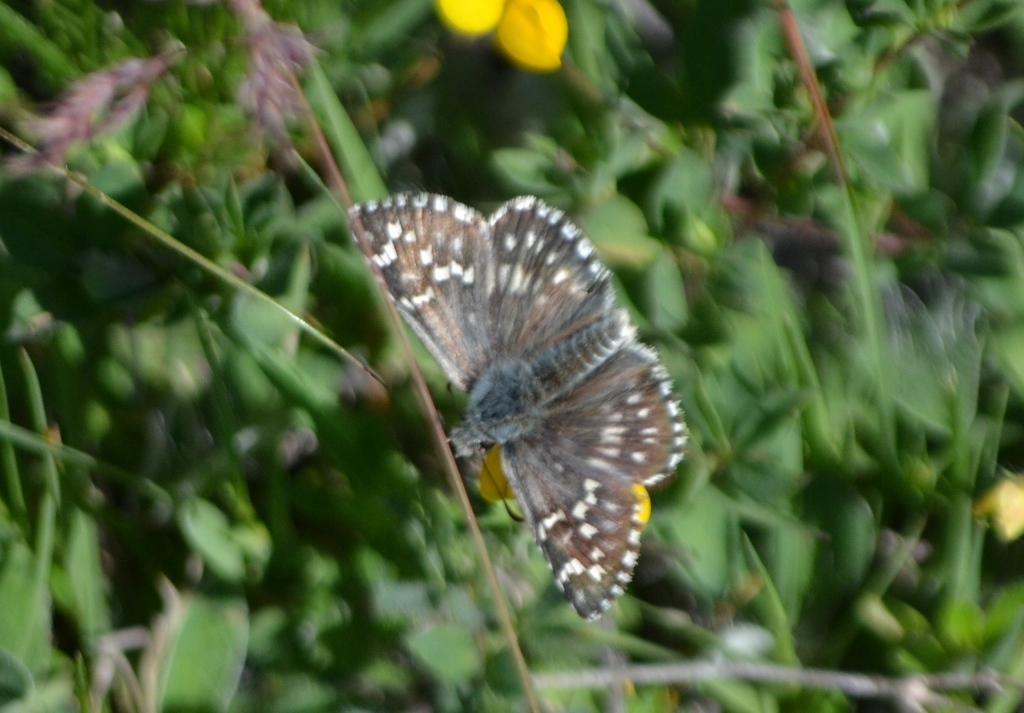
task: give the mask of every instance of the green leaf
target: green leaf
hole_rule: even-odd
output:
[[[464,627],[452,624],[438,624],[412,634],[407,641],[409,647],[420,663],[442,682],[453,685],[465,684],[480,674],[483,667],[482,655],[478,649],[471,632]]]
[[[667,516],[660,505],[654,509],[655,523],[662,540],[686,554],[685,572],[689,585],[702,596],[712,599],[722,596],[726,590],[731,579],[733,558],[730,546],[735,540],[736,519],[730,508],[729,500],[714,487],[705,487],[696,494],[691,502],[683,507],[676,507],[672,518]]]
[[[99,543],[100,532],[96,522],[89,514],[77,508],[72,512],[63,565],[68,575],[79,631],[83,641],[93,644],[97,637],[110,630],[110,618],[106,598],[107,584],[102,567]]]
[[[0,615],[0,647],[22,662],[29,670],[34,671],[45,663],[50,635],[50,600],[47,592],[38,590],[34,577],[34,555],[26,546],[17,542],[7,542],[0,563]]]
[[[924,90],[903,92],[862,108],[859,112],[849,114],[835,123],[841,144],[872,181],[891,190],[901,192],[916,192],[927,188],[930,173],[931,147],[935,116],[934,93]]]
[[[657,258],[650,263],[644,276],[645,294],[640,304],[646,317],[655,328],[667,333],[676,333],[687,323],[689,308],[686,298],[686,291],[682,273],[669,250],[662,247]]]
[[[496,149],[491,154],[491,163],[500,180],[517,193],[534,195],[543,198],[550,199],[561,191],[553,176],[560,149],[554,141],[547,137],[532,135],[527,138],[524,147],[504,148]]]
[[[245,577],[245,560],[243,550],[233,532],[227,517],[218,508],[208,501],[196,498],[185,503],[180,509],[178,518],[180,527],[187,541],[202,557],[205,563],[219,576],[230,582],[239,582]]]
[[[242,599],[195,596],[180,599],[180,609],[175,609],[165,652],[160,664],[159,679],[158,709],[162,711],[225,711],[238,686],[245,657],[248,635],[247,607]]]
[[[595,245],[603,261],[609,265],[640,269],[651,263],[661,252],[661,245],[647,234],[645,217],[639,207],[623,196],[617,195],[594,206],[583,216],[583,228]]]
[[[29,694],[33,686],[32,674],[22,661],[6,648],[0,647],[0,709],[3,709],[6,704],[26,698]]]
[[[980,184],[990,180],[1004,158],[1006,143],[1007,124],[1011,121],[1003,102],[989,102],[980,112],[971,133],[970,142],[972,151],[974,180]]]
[[[352,47],[359,57],[374,58],[379,54],[405,42],[416,28],[430,16],[431,4],[426,0],[398,0],[384,5],[370,4],[374,17],[358,30],[351,42]]]

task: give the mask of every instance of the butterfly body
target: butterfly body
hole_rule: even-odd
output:
[[[497,361],[488,367],[473,384],[469,393],[469,403],[464,421],[451,433],[451,441],[460,456],[471,456],[481,447],[495,444],[502,445],[535,431],[541,424],[543,413],[541,406],[543,396],[540,387],[540,383],[525,360],[505,358]]]
[[[427,194],[404,194],[355,206],[350,213],[353,228],[368,237],[369,258],[379,269],[399,311],[438,361],[453,384],[470,392],[465,418],[450,434],[458,454],[472,455],[482,447],[500,444],[502,465],[523,514],[568,601],[586,618],[598,617],[629,581],[637,559],[647,500],[636,493],[670,475],[681,458],[687,434],[666,373],[652,350],[638,343],[626,313],[617,306],[608,271],[597,258],[589,239],[559,211],[530,196],[511,200],[489,217],[446,197]]]

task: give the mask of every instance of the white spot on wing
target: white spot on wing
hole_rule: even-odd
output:
[[[423,293],[413,296],[411,299],[413,305],[417,307],[421,307],[432,301],[435,295],[433,288],[429,285]]]
[[[525,290],[527,280],[525,272],[521,265],[516,265],[513,271],[510,287],[510,291],[514,294],[522,294]]]
[[[552,513],[542,520],[542,524],[545,528],[550,529],[557,523],[565,520],[565,514],[560,509]]]
[[[387,242],[382,247],[375,260],[379,267],[386,267],[392,264],[398,257],[397,251],[393,243]]]

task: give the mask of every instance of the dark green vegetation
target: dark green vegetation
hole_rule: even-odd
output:
[[[889,676],[990,670],[1024,680],[1024,544],[1002,540],[974,506],[993,485],[1024,466],[1024,18],[1015,0],[808,0],[786,12],[750,2],[658,2],[664,20],[636,27],[601,3],[567,0],[570,66],[546,76],[509,68],[486,41],[463,43],[441,29],[428,2],[280,2],[266,8],[278,21],[298,24],[319,49],[302,76],[311,103],[356,201],[387,190],[432,189],[487,210],[511,196],[530,192],[570,212],[593,238],[647,342],[657,347],[674,380],[693,433],[677,479],[657,493],[634,586],[613,610],[614,629],[583,623],[563,600],[528,532],[500,505],[474,502],[527,661],[534,672],[590,670],[614,660],[666,663],[721,657]],[[129,58],[171,53],[137,116],[54,159],[213,263],[214,272],[49,170],[0,172],[0,710],[253,711],[523,710],[522,692],[480,563],[408,379],[410,366],[379,303],[367,264],[350,241],[340,205],[308,166],[324,169],[300,104],[290,130],[291,150],[268,117],[246,114],[237,89],[253,77],[254,30],[233,5],[64,1],[0,3],[0,123],[27,137],[25,110],[42,112],[79,78]],[[838,690],[727,678],[685,686],[642,685],[624,695],[629,711],[664,711],[702,698],[707,711],[887,710]],[[232,274],[304,317],[383,376],[388,391],[269,303],[227,282]],[[987,711],[1018,710],[1021,692],[965,686],[942,694]],[[587,689],[541,691],[554,710],[599,710],[611,694]],[[464,405],[423,352],[418,354],[438,407],[450,426]]]

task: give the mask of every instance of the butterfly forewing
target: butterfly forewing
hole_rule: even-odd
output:
[[[446,197],[429,194],[400,194],[387,199],[356,205],[350,213],[353,231],[362,228],[369,241],[370,259],[380,269],[389,292],[397,307],[456,386],[464,389],[471,377],[478,372],[488,351],[490,327],[480,305],[489,291],[486,282],[491,263],[490,227],[486,219],[478,212]]]
[[[596,257],[592,244],[562,211],[548,206],[532,197],[521,197],[503,204],[490,218],[495,268],[495,277],[490,307],[495,316],[496,341],[499,347],[512,354],[533,355],[576,331],[575,327],[605,318],[614,301],[607,270]]]

